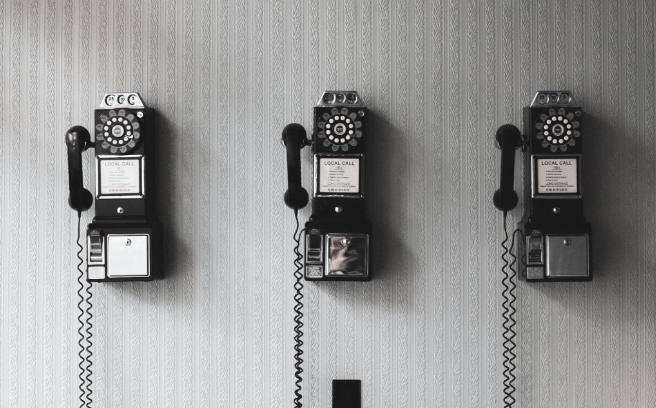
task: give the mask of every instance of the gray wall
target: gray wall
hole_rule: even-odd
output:
[[[286,185],[281,129],[293,120],[309,128],[313,105],[324,89],[356,89],[376,115],[369,162],[370,217],[375,224],[376,279],[365,284],[307,284],[305,290],[305,407],[329,407],[332,378],[357,378],[363,380],[363,407],[502,407],[500,214],[490,203],[498,182],[499,152],[493,147],[492,134],[503,123],[521,124],[521,110],[538,90],[570,89],[587,114],[584,183],[587,216],[593,224],[595,278],[592,283],[518,284],[518,407],[656,407],[656,247],[654,2],[597,0],[305,1],[119,0],[0,0],[0,407],[74,407],[77,397],[76,216],[68,207],[64,131],[73,124],[90,125],[92,111],[106,91],[138,91],[159,114],[159,214],[165,225],[167,278],[156,283],[93,284],[94,394],[95,407],[289,407],[293,396],[292,246],[293,214],[281,201]],[[310,149],[303,149],[304,183],[310,185]]]

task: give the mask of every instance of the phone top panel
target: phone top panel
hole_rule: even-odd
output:
[[[575,101],[570,92],[566,91],[538,91],[530,105],[531,108],[540,107],[558,107],[577,106]]]
[[[138,93],[132,92],[120,92],[116,93],[109,93],[104,95],[98,108],[99,109],[125,108],[138,109],[144,109],[145,107],[142,99]]]
[[[356,91],[325,91],[317,103],[316,107],[335,107],[339,106],[359,108],[363,108],[366,106]]]

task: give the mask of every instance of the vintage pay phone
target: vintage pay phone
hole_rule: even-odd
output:
[[[499,127],[495,136],[498,147],[502,150],[500,188],[494,193],[493,204],[504,213],[503,268],[503,345],[504,407],[511,408],[516,401],[514,397],[516,332],[515,307],[515,266],[518,259],[521,279],[531,282],[576,281],[588,281],[592,280],[591,243],[591,227],[583,215],[581,173],[583,149],[582,111],[568,91],[542,91],[537,93],[530,105],[524,109],[524,135],[514,126],[509,124]],[[507,228],[507,213],[517,205],[519,200],[514,188],[515,151],[519,147],[524,151],[524,216],[510,239]],[[516,235],[521,236],[516,255],[512,254]]]
[[[356,91],[326,91],[314,108],[312,140],[307,140],[305,128],[295,123],[287,125],[282,132],[282,142],[286,146],[288,175],[288,188],[284,195],[285,204],[294,210],[296,220],[295,243],[295,310],[294,327],[295,388],[294,408],[301,408],[303,324],[302,320],[303,278],[310,281],[367,281],[372,278],[371,257],[371,224],[365,217],[365,169],[366,143],[369,136],[366,129],[367,108]],[[311,143],[314,167],[313,178],[312,214],[304,229],[299,233],[298,210],[305,207],[309,200],[309,194],[301,185],[301,166],[300,149]],[[333,385],[334,394],[349,396],[333,399],[333,407],[360,407],[360,380],[334,380]],[[299,251],[303,230],[305,233],[305,252]]]
[[[305,253],[304,276],[305,280],[322,281],[338,280],[345,281],[366,281],[372,278],[371,257],[371,225],[365,215],[365,166],[367,135],[366,127],[367,109],[357,92],[351,91],[326,91],[314,108],[313,129],[311,142],[306,137],[305,129],[300,124],[289,124],[283,131],[282,138],[287,150],[288,180],[289,187],[285,195],[285,204],[296,210],[305,207],[308,201],[308,194],[301,186],[300,148],[311,143],[314,165],[313,178],[312,214],[305,226]]]
[[[497,130],[496,139],[502,151],[501,176],[501,188],[495,193],[494,203],[497,208],[505,212],[515,207],[517,203],[517,196],[513,189],[513,173],[515,149],[521,147],[524,152],[524,216],[519,225],[525,241],[519,247],[519,254],[526,264],[520,274],[521,278],[529,282],[548,281],[592,281],[591,226],[583,216],[582,189],[581,177],[583,150],[582,111],[568,91],[542,91],[537,93],[530,105],[524,109],[524,137],[513,125],[504,125]]]
[[[149,112],[138,93],[111,93],[105,95],[94,115],[94,127],[92,136],[83,126],[74,126],[67,132],[65,140],[68,152],[69,186],[70,192],[69,205],[79,212],[89,209],[95,200],[95,217],[87,229],[87,281],[148,281],[160,276],[159,258],[161,237],[159,223],[155,215],[153,157],[151,151],[153,147]],[[95,147],[95,195],[83,188],[82,153],[89,147]]]

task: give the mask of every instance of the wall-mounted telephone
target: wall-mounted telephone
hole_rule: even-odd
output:
[[[305,225],[305,259],[304,276],[305,280],[324,281],[332,280],[353,281],[366,281],[372,278],[371,257],[371,225],[365,215],[365,166],[367,134],[366,128],[367,108],[355,91],[326,91],[322,96],[314,110],[312,142],[307,139],[305,130],[300,124],[290,124],[284,128],[282,138],[287,150],[288,180],[289,187],[285,195],[285,203],[296,211],[308,203],[308,194],[301,186],[300,149],[311,142],[314,168],[313,175],[312,215]]]
[[[517,205],[517,196],[513,189],[514,151],[521,146],[524,153],[524,216],[519,226],[524,238],[523,245],[519,246],[519,255],[525,262],[525,268],[521,269],[520,277],[527,281],[588,281],[592,279],[591,244],[591,226],[583,216],[581,169],[583,152],[582,111],[569,92],[559,91],[537,92],[530,105],[524,109],[524,138],[513,125],[504,125],[497,130],[496,139],[502,151],[501,172],[501,187],[494,195],[494,205],[505,213]]]
[[[524,109],[524,135],[514,126],[509,124],[501,126],[497,131],[495,137],[498,147],[502,149],[500,187],[494,194],[493,203],[504,215],[503,268],[503,307],[504,407],[509,408],[515,404],[515,321],[515,260],[520,259],[520,278],[530,282],[571,281],[588,281],[592,279],[591,248],[591,225],[584,219],[581,190],[582,136],[582,112],[568,91],[542,91],[537,93],[530,105]],[[517,206],[519,200],[514,188],[515,151],[520,148],[524,153],[524,215],[510,240],[507,228],[507,213]],[[522,236],[516,256],[512,254],[516,235]]]
[[[69,184],[69,205],[77,211],[88,211],[94,200],[94,196],[83,187],[82,162],[82,152],[91,147],[95,148],[95,217],[87,229],[87,281],[147,281],[160,276],[160,227],[155,215],[153,187],[153,166],[148,157],[153,146],[150,137],[149,112],[138,93],[112,93],[104,96],[99,108],[95,110],[93,138],[83,126],[74,126],[65,134],[68,152]]]
[[[308,140],[305,129],[300,125],[295,123],[287,125],[282,132],[282,140],[287,149],[288,188],[284,195],[285,204],[294,210],[296,221],[296,229],[294,233],[295,253],[295,327],[295,388],[294,408],[302,407],[301,399],[303,327],[302,318],[302,279],[313,281],[367,281],[372,278],[371,257],[371,225],[365,215],[365,165],[367,133],[366,126],[367,110],[359,95],[353,91],[326,91],[314,108],[312,141]],[[304,229],[299,233],[298,210],[305,207],[309,200],[309,194],[301,185],[301,164],[300,149],[311,143],[314,164],[313,179],[312,214]],[[360,406],[359,395],[359,381],[357,381],[357,392],[350,392],[346,402],[334,398],[333,407]],[[356,382],[340,380],[337,389],[349,389]],[[302,232],[305,232],[305,253],[299,250]],[[300,262],[305,257],[305,263]]]
[[[95,110],[93,140],[87,129],[81,126],[75,126],[66,131],[65,142],[67,146],[69,179],[69,204],[78,214],[78,240],[79,300],[78,304],[80,375],[80,407],[91,407],[92,401],[91,376],[92,337],[91,328],[91,283],[97,281],[147,281],[161,276],[160,265],[160,226],[155,214],[153,189],[154,175],[152,163],[152,125],[149,121],[150,111],[137,93],[111,93],[104,96],[99,108]],[[87,286],[85,291],[82,253],[84,248],[80,242],[80,227],[81,213],[89,209],[94,201],[94,195],[83,187],[82,152],[90,147],[95,147],[95,216],[87,228]]]

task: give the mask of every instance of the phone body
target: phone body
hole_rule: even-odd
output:
[[[68,146],[70,201],[72,207],[79,211],[87,210],[91,205],[81,204],[72,197],[86,195],[81,176],[81,153],[89,147],[94,148],[95,190],[92,199],[95,203],[95,216],[87,228],[87,281],[147,281],[160,277],[161,239],[160,224],[155,214],[153,140],[151,117],[153,113],[144,104],[138,93],[107,93],[94,113],[94,128],[87,142],[84,128],[77,126],[68,131],[66,141]],[[75,140],[77,150],[71,146],[71,140]]]
[[[371,224],[366,218],[366,148],[368,135],[366,129],[367,109],[356,91],[326,91],[314,108],[312,144],[313,166],[313,181],[312,214],[306,225],[305,280],[371,280]]]
[[[287,147],[289,187],[284,200],[290,208],[302,208],[307,202],[307,195],[300,185],[300,156],[296,152],[306,144],[311,144],[313,171],[312,213],[305,225],[304,278],[309,281],[366,281],[372,279],[372,227],[366,216],[366,180],[367,140],[370,136],[367,129],[368,109],[356,91],[325,91],[314,108],[311,140],[306,140],[305,131],[299,124],[289,124],[283,132],[283,140]]]
[[[583,154],[583,113],[569,91],[541,91],[536,94],[531,103],[523,112],[525,141],[524,148],[524,216],[519,226],[524,236],[524,245],[520,246],[522,259],[527,263],[520,276],[524,280],[533,282],[546,281],[591,281],[593,275],[591,251],[592,239],[591,224],[585,220],[583,209],[582,170]]]

